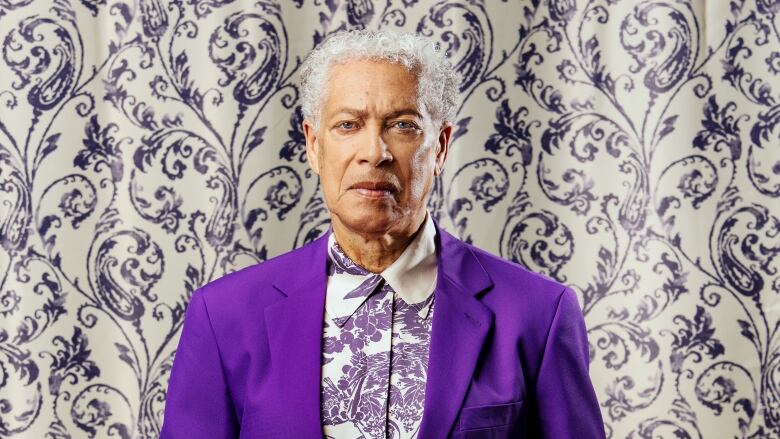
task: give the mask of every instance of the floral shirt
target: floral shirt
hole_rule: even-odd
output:
[[[392,265],[379,274],[369,272],[348,258],[337,244],[333,232],[329,237],[329,265],[323,333],[322,374],[322,424],[325,437],[343,439],[368,438],[416,438],[422,418],[436,277],[435,228],[429,214],[422,228],[402,254]]]

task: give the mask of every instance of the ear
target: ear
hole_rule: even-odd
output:
[[[448,153],[453,130],[452,124],[448,122],[445,122],[439,131],[436,148],[436,162],[434,171],[434,175],[438,176],[442,174],[444,166]]]
[[[319,175],[319,145],[316,132],[314,125],[311,121],[304,119],[302,127],[306,143],[306,151],[308,164],[315,174]]]

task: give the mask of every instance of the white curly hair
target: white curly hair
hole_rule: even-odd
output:
[[[367,59],[391,62],[401,65],[416,75],[418,79],[417,90],[421,105],[431,116],[434,123],[440,126],[445,122],[454,123],[458,105],[458,85],[461,77],[454,69],[438,46],[425,37],[417,34],[382,30],[350,30],[332,34],[313,50],[305,59],[300,69],[300,94],[303,116],[314,124],[316,130],[319,126],[319,120],[323,102],[327,93],[326,86],[330,67],[335,64],[342,64],[352,60]]]

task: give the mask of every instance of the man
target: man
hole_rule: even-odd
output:
[[[311,53],[302,67],[301,94],[308,163],[319,177],[332,224],[327,234],[301,248],[215,280],[195,291],[189,306],[170,380],[161,438],[429,438],[601,438],[605,436],[599,407],[588,373],[588,345],[585,324],[573,289],[464,243],[439,228],[425,209],[434,178],[442,172],[450,144],[458,78],[444,56],[421,36],[357,30],[332,36]]]

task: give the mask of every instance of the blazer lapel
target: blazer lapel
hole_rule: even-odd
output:
[[[445,438],[451,432],[469,386],[484,341],[493,323],[494,314],[474,296],[492,286],[492,281],[477,259],[466,245],[437,226],[438,251],[437,286],[435,292],[432,328],[423,415],[420,427],[419,438]]]
[[[282,414],[288,425],[278,427],[289,434],[284,437],[297,438],[306,438],[322,437],[320,409],[321,359],[322,325],[327,281],[326,264],[327,232],[309,245],[299,249],[303,254],[296,258],[290,258],[290,266],[280,268],[279,280],[274,282],[274,286],[287,297],[265,308],[264,312],[271,357],[271,375],[269,381],[277,408],[274,412]]]

